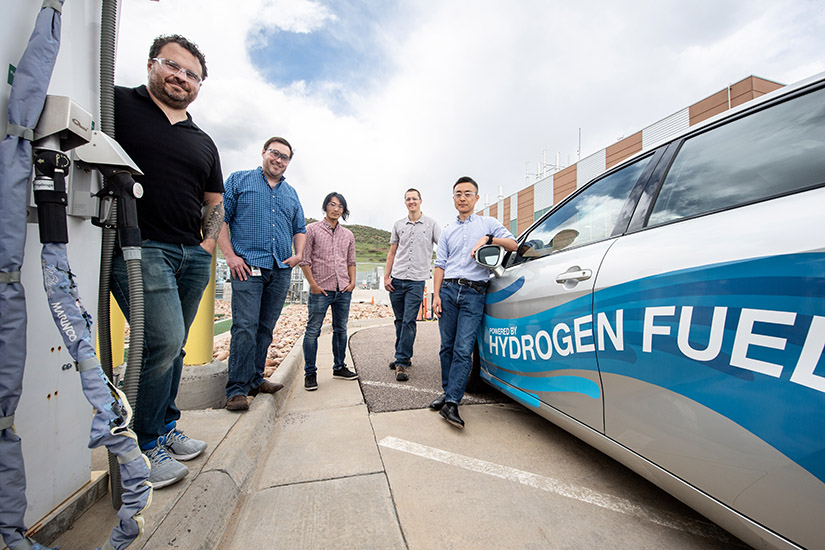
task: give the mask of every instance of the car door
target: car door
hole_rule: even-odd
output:
[[[778,101],[685,138],[660,186],[653,180],[630,224],[630,232],[607,250],[594,293],[594,316],[623,317],[621,345],[596,352],[603,382],[606,435],[740,513],[807,548],[824,547],[820,522],[825,512],[825,358],[825,215],[825,88]]]
[[[526,405],[538,410],[550,406],[599,431],[603,431],[602,385],[596,363],[595,351],[605,338],[613,337],[615,320],[592,317],[592,291],[603,258],[623,229],[616,226],[629,221],[623,217],[633,189],[637,187],[653,155],[649,155],[595,181],[555,209],[520,238],[518,251],[510,257],[502,276],[491,280],[479,342],[482,377]]]

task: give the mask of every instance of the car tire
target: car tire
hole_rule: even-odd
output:
[[[477,394],[488,393],[493,389],[481,378],[480,371],[480,357],[477,343],[472,354],[472,365],[466,388],[466,392]]]

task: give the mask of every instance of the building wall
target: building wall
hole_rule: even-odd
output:
[[[575,164],[560,171],[553,175],[554,183],[554,204],[558,203],[574,191],[577,189],[577,166]]]
[[[522,190],[517,193],[518,212],[517,225],[517,233],[520,234],[532,225],[533,221],[534,190],[532,185],[527,188]]]
[[[776,89],[781,88],[781,84],[756,77],[750,76],[690,106],[690,126],[694,125],[720,113],[749,101]]]
[[[517,229],[514,233],[521,234],[541,215],[593,178],[646,148],[704,120],[784,86],[781,84],[755,76],[749,76],[688,107],[681,110],[595,153],[568,167],[549,176],[506,198],[484,208],[483,213],[497,218],[506,226]],[[517,213],[512,211],[511,206],[516,206]]]
[[[642,150],[642,131],[640,131],[606,148],[605,163],[606,170],[618,164],[623,160],[633,155]]]

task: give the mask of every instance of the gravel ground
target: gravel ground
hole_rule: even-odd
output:
[[[273,332],[273,342],[269,349],[264,376],[270,376],[291,350],[295,342],[304,334],[307,318],[307,309],[305,304],[291,304],[284,307]],[[353,320],[393,317],[392,309],[386,306],[352,302],[348,319]],[[226,361],[229,355],[231,340],[229,333],[216,337],[213,353],[213,358],[219,361]],[[231,307],[230,302],[223,300],[215,300],[215,314],[224,314],[227,318],[231,316]],[[331,313],[328,312],[324,324],[331,324]]]

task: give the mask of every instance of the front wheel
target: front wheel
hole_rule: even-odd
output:
[[[481,378],[480,371],[480,356],[478,346],[476,343],[472,356],[472,366],[466,387],[466,391],[473,394],[486,393],[490,391],[491,387]]]

